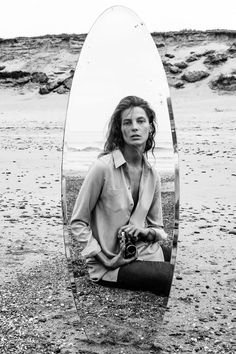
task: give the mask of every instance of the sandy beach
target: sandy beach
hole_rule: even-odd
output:
[[[228,60],[207,68],[203,62],[207,56],[202,56],[188,63],[189,67],[182,72],[175,73],[174,62],[185,61],[191,55],[208,50],[227,51],[232,45],[235,37],[197,37],[178,37],[156,37],[155,42],[165,44],[160,49],[163,60],[173,63],[166,67],[171,93],[178,139],[180,167],[180,230],[174,279],[167,309],[163,301],[151,294],[102,288],[87,282],[85,269],[81,268],[79,276],[82,286],[79,294],[80,312],[76,311],[70,287],[64,248],[60,185],[63,130],[69,92],[62,84],[47,94],[39,94],[39,88],[46,84],[27,82],[23,85],[10,80],[0,79],[1,207],[0,219],[2,228],[0,258],[1,274],[0,278],[1,292],[0,326],[2,333],[0,344],[0,353],[28,354],[35,353],[118,353],[234,353],[236,349],[235,334],[235,283],[236,233],[235,152],[236,90],[228,89],[227,82],[224,89],[211,89],[211,82],[222,73],[228,74],[236,71],[236,58],[234,53],[228,53]],[[2,71],[27,70],[44,70],[54,83],[61,74],[65,78],[74,67],[82,44],[73,37],[73,48],[64,48],[65,40],[41,38],[41,46],[35,46],[31,53],[33,58],[20,60],[20,49],[27,45],[21,42],[4,44],[0,64],[7,67]],[[184,72],[204,69],[211,74],[207,77],[191,83],[181,78]],[[44,44],[47,40],[52,42],[58,40],[58,45],[46,53]],[[9,55],[9,47],[15,56],[7,59],[4,55]],[[175,87],[180,80],[184,83],[181,89]],[[164,55],[172,53],[175,57],[171,59]],[[49,56],[59,59],[50,63]]]

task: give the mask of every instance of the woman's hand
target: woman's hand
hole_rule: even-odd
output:
[[[136,227],[136,226],[132,224],[122,226],[119,230],[118,233],[119,234],[122,232],[124,232],[130,235],[135,243],[137,241],[140,239],[147,239],[148,235],[150,231],[150,229],[146,228]]]
[[[107,268],[111,269],[115,269],[124,265],[132,262],[136,260],[138,255],[136,251],[136,254],[132,257],[128,258],[124,258],[125,249],[125,245],[124,244],[121,248],[120,252],[115,256],[111,259],[110,259],[108,263]]]
[[[165,240],[167,237],[167,235],[163,229],[161,228],[158,230],[150,228],[145,228],[137,227],[131,223],[120,228],[118,233],[125,232],[129,234],[136,243],[139,239],[140,240],[148,242],[156,242],[161,240]]]
[[[125,245],[123,245],[120,250],[120,251],[117,255],[110,259],[105,255],[102,251],[98,253],[95,257],[97,260],[107,268],[111,270],[118,268],[124,265],[132,262],[136,260],[138,255],[136,251],[136,253],[133,257],[129,258],[124,258],[125,249]]]

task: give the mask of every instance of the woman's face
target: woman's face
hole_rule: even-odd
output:
[[[132,107],[125,110],[121,113],[121,130],[125,144],[132,146],[142,146],[145,148],[148,137],[149,136],[150,128],[149,118],[143,108],[136,106],[138,107]]]

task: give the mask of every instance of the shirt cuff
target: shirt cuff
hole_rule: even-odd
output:
[[[162,227],[158,228],[150,227],[150,229],[154,230],[155,234],[159,241],[164,240],[168,239],[167,238],[167,235],[163,228]]]
[[[92,238],[94,239],[90,239],[86,247],[82,250],[81,254],[86,260],[86,258],[90,258],[96,256],[100,251],[101,253],[101,248],[96,239]]]

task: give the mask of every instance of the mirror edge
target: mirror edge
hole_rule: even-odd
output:
[[[174,118],[173,110],[170,96],[168,97],[167,98],[167,106],[168,108],[170,121],[172,138],[174,153],[174,159],[175,181],[175,196],[174,217],[173,238],[171,257],[170,263],[174,266],[175,266],[177,253],[177,248],[179,233],[179,201],[180,197],[179,178],[179,161],[178,152],[177,137],[175,125]]]
[[[61,201],[63,224],[63,233],[64,245],[66,261],[67,262],[68,276],[73,297],[76,308],[77,310],[77,300],[76,302],[77,295],[77,291],[75,279],[74,275],[73,264],[70,248],[69,231],[69,221],[67,215],[66,193],[66,179],[64,175],[63,174],[63,170],[62,170],[61,191]],[[62,161],[63,162],[63,158]]]

